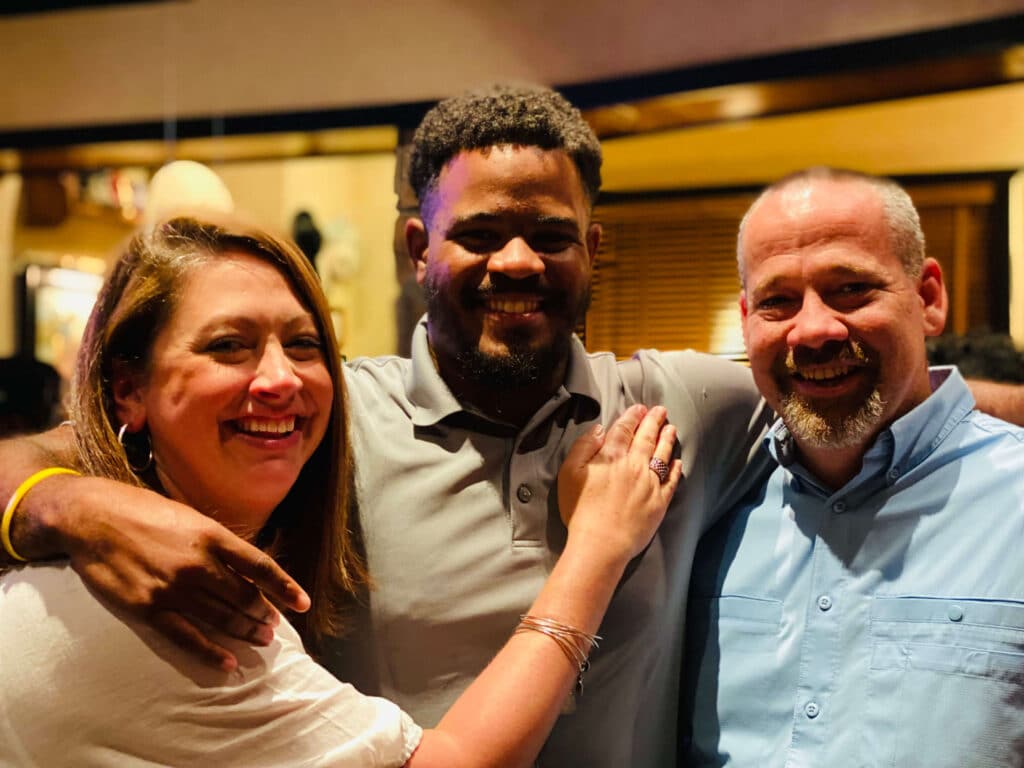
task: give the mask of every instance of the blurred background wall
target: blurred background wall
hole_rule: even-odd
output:
[[[594,304],[579,329],[588,345],[626,355],[639,346],[689,346],[741,357],[735,303],[737,285],[732,254],[736,222],[758,187],[794,169],[821,162],[896,176],[907,185],[920,208],[931,250],[946,269],[953,307],[949,330],[958,335],[989,333],[1024,342],[1021,169],[1024,165],[1024,0],[776,0],[585,2],[423,0],[406,4],[316,0],[290,4],[215,0],[85,3],[79,8],[38,0],[6,3],[0,10],[0,224],[0,358],[26,356],[54,366],[65,379],[76,332],[110,256],[143,219],[151,174],[170,159],[196,159],[216,170],[239,207],[275,229],[314,228],[318,263],[333,307],[343,351],[348,356],[406,351],[409,323],[422,309],[398,233],[417,205],[404,181],[406,144],[421,115],[436,99],[482,83],[512,79],[556,85],[580,106],[604,143],[604,191],[595,212],[607,231],[595,277]]]
[[[388,105],[436,99],[487,80],[515,78],[565,86],[793,50],[814,48],[975,22],[1022,10],[1019,0],[715,0],[559,0],[419,0],[407,3],[318,0],[284,3],[273,0],[177,0],[170,2],[133,2],[59,12],[9,16],[0,27],[0,101],[0,129],[123,123],[181,117]],[[12,1],[4,6],[44,9],[48,0]]]

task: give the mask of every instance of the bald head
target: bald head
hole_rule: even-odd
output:
[[[816,187],[838,185],[847,187],[852,194],[870,194],[876,198],[887,229],[889,247],[898,258],[909,277],[919,277],[925,256],[925,241],[918,214],[907,192],[899,185],[890,179],[843,169],[836,169],[822,166],[799,171],[768,186],[748,209],[740,224],[737,242],[737,262],[742,285],[746,286],[746,252],[745,238],[751,221],[765,204],[772,201],[780,204],[779,208],[798,213],[809,204]]]

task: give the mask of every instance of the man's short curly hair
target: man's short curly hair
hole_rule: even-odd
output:
[[[461,151],[487,148],[499,145],[535,146],[546,150],[563,149],[576,165],[589,201],[594,203],[601,185],[601,147],[595,135],[578,110],[559,93],[541,86],[495,85],[443,100],[427,113],[414,134],[410,164],[410,182],[422,204],[436,182],[444,166]]]

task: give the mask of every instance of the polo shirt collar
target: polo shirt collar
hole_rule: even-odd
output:
[[[467,411],[452,393],[438,371],[430,350],[427,331],[427,318],[425,314],[416,325],[411,342],[411,365],[408,369],[406,387],[415,410],[412,418],[414,425],[423,427],[438,423],[452,414]],[[576,395],[588,398],[596,404],[600,402],[600,391],[589,366],[586,351],[579,339],[573,334],[570,344],[569,361],[565,382],[553,398],[560,401]]]
[[[449,415],[463,410],[462,406],[451,392],[439,374],[429,347],[427,331],[427,319],[425,314],[416,325],[411,342],[411,363],[407,375],[406,389],[415,408],[412,419],[415,426],[428,426],[439,422]]]

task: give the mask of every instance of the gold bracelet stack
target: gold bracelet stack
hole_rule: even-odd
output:
[[[588,633],[553,619],[524,614],[520,617],[520,621],[513,634],[529,631],[535,631],[554,639],[568,660],[577,670],[575,691],[578,696],[583,691],[583,675],[589,668],[589,652],[599,646],[600,636]]]

